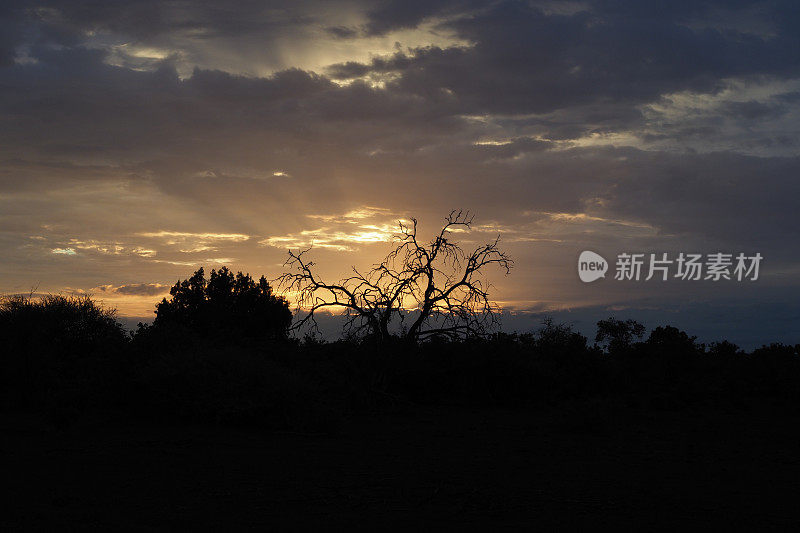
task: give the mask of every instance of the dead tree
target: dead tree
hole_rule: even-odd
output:
[[[278,278],[279,286],[296,294],[298,316],[305,310],[305,315],[295,321],[291,329],[299,330],[309,325],[316,329],[315,313],[326,308],[343,309],[346,317],[344,329],[347,335],[363,338],[368,336],[380,341],[390,338],[390,325],[398,321],[402,337],[416,342],[437,335],[453,339],[484,335],[496,327],[499,307],[489,300],[489,285],[483,277],[485,268],[495,265],[508,274],[513,264],[509,256],[498,249],[499,237],[478,247],[469,254],[449,239],[454,231],[470,229],[474,217],[468,212],[454,210],[445,219],[445,225],[436,237],[427,243],[419,243],[417,233],[417,219],[399,223],[399,232],[395,237],[396,246],[385,258],[364,274],[353,267],[353,275],[333,284],[324,282],[313,273],[314,262],[306,260],[307,250],[296,253],[290,251],[285,266],[293,270]]]

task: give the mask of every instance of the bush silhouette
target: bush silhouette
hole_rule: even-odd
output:
[[[0,299],[0,335],[4,341],[5,354],[0,362],[2,366],[3,390],[7,395],[6,399],[17,405],[64,405],[90,397],[114,387],[121,377],[119,362],[127,340],[127,335],[116,319],[115,311],[102,308],[88,296],[78,297],[50,295],[37,299],[16,296]]]
[[[645,332],[645,327],[640,323],[632,319],[624,320],[618,320],[612,317],[606,320],[601,320],[597,322],[597,333],[595,341],[599,343],[603,343],[607,344],[608,352],[613,355],[620,355],[629,351],[634,340],[643,336]]]
[[[286,338],[292,317],[286,299],[273,294],[272,288],[263,276],[256,283],[249,274],[239,272],[235,275],[226,267],[211,271],[210,278],[206,280],[203,267],[196,271],[189,279],[177,282],[170,290],[171,299],[164,298],[157,306],[152,331],[176,335],[184,342],[186,335],[205,340],[216,340],[226,342],[240,342],[278,340]]]
[[[5,340],[13,342],[20,342],[24,345],[30,342],[46,340],[63,348],[89,347],[111,340],[119,341],[126,336],[123,329],[116,319],[116,312],[99,306],[88,296],[75,297],[56,295],[47,295],[38,300],[18,296],[6,297],[0,301],[0,327]]]

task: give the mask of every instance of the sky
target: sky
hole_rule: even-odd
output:
[[[769,341],[800,342],[800,210],[800,5],[795,1],[516,1],[436,0],[239,2],[126,0],[7,2],[0,7],[0,293],[88,293],[132,319],[152,316],[155,303],[197,268],[226,266],[271,279],[283,273],[287,250],[309,248],[320,273],[330,282],[377,261],[388,251],[399,220],[418,218],[422,237],[432,236],[452,209],[468,209],[476,216],[472,232],[455,235],[467,249],[497,237],[516,263],[510,275],[487,271],[492,297],[504,307],[508,329],[529,330],[546,313],[585,328],[608,316],[641,318],[649,325],[674,324],[710,342],[725,337],[748,347]],[[619,253],[682,253],[762,254],[758,280],[614,280],[614,265]],[[577,274],[577,258],[584,249],[598,253],[611,264],[605,279],[583,284]]]

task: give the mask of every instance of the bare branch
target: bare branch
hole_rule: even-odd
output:
[[[367,273],[354,268],[352,275],[336,283],[326,283],[314,275],[314,263],[304,258],[310,249],[295,253],[290,251],[285,266],[292,269],[277,279],[278,287],[296,293],[297,317],[304,310],[306,315],[297,319],[292,329],[297,330],[309,325],[317,329],[315,313],[329,308],[345,310],[345,334],[360,336],[372,336],[378,339],[388,339],[392,322],[402,323],[410,311],[414,319],[403,335],[415,341],[438,335],[453,338],[484,335],[496,327],[499,307],[488,299],[490,286],[483,278],[484,269],[496,264],[507,275],[514,264],[511,258],[499,249],[499,237],[467,254],[452,239],[453,232],[465,232],[471,229],[474,216],[467,211],[454,210],[447,216],[440,232],[428,244],[421,244],[418,239],[416,218],[409,222],[400,221],[394,249],[379,263],[374,264]]]

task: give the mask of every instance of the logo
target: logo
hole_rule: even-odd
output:
[[[749,256],[742,252],[738,253],[718,252],[706,254],[698,253],[635,253],[624,252],[617,255],[615,273],[612,279],[620,281],[649,281],[653,279],[664,281],[671,279],[695,281],[703,280],[716,282],[724,280],[741,282],[745,280],[755,281],[759,279],[760,267],[763,257],[759,252]],[[587,283],[604,277],[609,268],[608,262],[600,255],[591,251],[583,251],[578,258],[578,271],[580,279]]]
[[[582,251],[578,260],[578,273],[581,281],[588,283],[604,277],[608,269],[608,263],[603,257],[596,253],[591,251]]]

